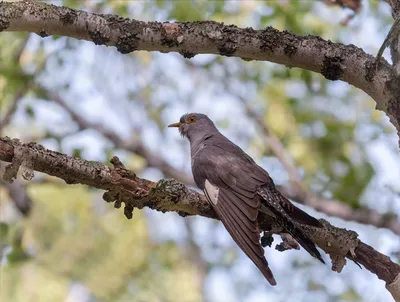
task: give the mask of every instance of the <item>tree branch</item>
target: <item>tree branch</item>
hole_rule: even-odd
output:
[[[71,118],[76,122],[80,130],[93,129],[97,131],[110,141],[117,147],[134,153],[144,158],[147,162],[148,166],[156,168],[168,176],[190,185],[195,185],[192,177],[173,167],[160,157],[150,151],[145,147],[140,139],[133,139],[128,142],[124,140],[113,131],[104,127],[103,125],[90,122],[82,117],[71,108],[59,94],[48,90],[42,86],[38,86],[42,93],[59,105],[70,114]]]
[[[21,31],[34,32],[43,37],[50,35],[61,35],[91,41],[99,45],[114,46],[123,54],[138,50],[169,52],[180,52],[186,59],[198,54],[215,54],[239,57],[245,60],[257,60],[273,62],[291,67],[298,67],[320,73],[329,80],[342,80],[364,91],[376,101],[377,109],[383,110],[388,116],[400,135],[400,106],[398,100],[400,88],[395,85],[389,85],[396,78],[392,68],[384,59],[380,59],[379,68],[375,68],[375,58],[354,45],[345,45],[328,41],[316,36],[298,36],[286,31],[282,32],[270,27],[263,30],[255,30],[251,28],[241,28],[212,21],[176,23],[146,22],[123,18],[109,14],[95,14],[73,9],[26,0],[18,2],[0,2],[0,31]]]
[[[397,216],[391,213],[382,214],[366,207],[361,207],[357,209],[352,208],[344,202],[338,200],[325,198],[310,191],[307,191],[301,187],[297,186],[278,186],[282,194],[287,198],[310,207],[317,211],[322,212],[330,216],[338,217],[345,220],[359,222],[357,223],[368,224],[380,228],[388,228],[396,234],[400,234],[400,222]]]
[[[395,20],[396,18],[396,16],[400,16],[400,2],[396,0],[385,0],[388,2],[392,9],[392,15]]]
[[[25,82],[23,86],[18,89],[14,95],[13,99],[11,101],[11,105],[6,113],[0,122],[0,134],[1,136],[3,130],[10,122],[13,116],[17,109],[20,100],[30,88],[32,80],[30,79]],[[18,65],[21,58],[23,54],[27,44],[29,40],[29,35],[26,35],[23,40],[19,48],[14,55],[12,59],[16,66],[17,65]],[[20,67],[19,71],[23,72]]]
[[[125,203],[124,214],[131,219],[133,209],[146,207],[163,212],[170,211],[178,212],[181,216],[192,215],[199,215],[211,218],[217,218],[215,213],[203,195],[186,187],[182,184],[172,179],[161,180],[155,183],[144,179],[138,178],[133,172],[126,170],[122,163],[115,156],[112,161],[114,169],[97,162],[93,162],[71,157],[64,154],[48,150],[42,146],[35,143],[22,144],[17,140],[12,140],[8,138],[0,138],[0,160],[11,162],[6,168],[3,178],[8,181],[12,181],[16,176],[19,169],[42,172],[62,179],[68,184],[82,184],[91,186],[108,191],[102,197],[108,202],[115,202],[115,207],[119,208],[122,202]],[[357,239],[357,233],[332,226],[329,222],[321,219],[324,228],[318,228],[302,225],[304,232],[322,249],[331,256],[333,270],[340,272],[345,264],[345,256],[361,264],[379,278],[385,281],[388,289],[395,298],[400,292],[400,285],[398,281],[400,272],[400,266],[394,263],[387,257]],[[282,231],[279,226],[264,217],[259,217],[260,230],[272,231],[278,233]],[[24,178],[32,178],[32,173],[23,173]]]
[[[21,99],[29,89],[30,84],[26,83],[24,86],[19,88],[14,95],[13,99],[11,101],[11,105],[9,108],[7,112],[4,116],[0,121],[0,135],[2,134],[3,130],[10,122],[12,118],[18,107],[18,104]]]
[[[286,151],[285,148],[278,138],[273,134],[262,119],[240,95],[238,97],[245,107],[247,115],[255,122],[262,132],[268,146],[281,163],[288,174],[290,182],[288,186],[279,186],[279,189],[284,196],[299,203],[303,204],[330,216],[335,216],[345,220],[354,221],[360,223],[367,224],[382,228],[387,228],[395,233],[400,235],[400,222],[395,214],[389,213],[383,214],[365,207],[361,207],[357,209],[352,208],[344,202],[337,200],[327,199],[307,189],[303,184],[300,176],[292,158]]]
[[[247,116],[251,118],[257,125],[262,132],[264,138],[268,147],[277,158],[280,162],[287,173],[289,177],[290,183],[301,184],[301,177],[297,170],[292,157],[286,152],[285,148],[278,138],[272,133],[265,123],[262,118],[250,105],[242,96],[238,95],[237,96],[245,108]]]
[[[284,169],[288,172],[291,183],[287,186],[279,186],[280,191],[288,198],[297,202],[313,208],[313,209],[331,216],[335,216],[343,219],[371,225],[381,228],[387,228],[397,234],[400,234],[400,223],[395,214],[381,214],[376,211],[363,207],[359,209],[353,209],[343,202],[336,200],[329,200],[304,189],[301,182],[301,178],[297,171],[292,159],[278,138],[272,134],[261,119],[241,97],[240,99],[244,104],[248,115],[255,121],[261,129],[269,147],[283,165]],[[143,157],[147,161],[148,166],[156,168],[163,172],[167,177],[171,177],[188,185],[194,186],[193,178],[185,173],[171,166],[165,161],[149,151],[145,147],[140,140],[133,140],[129,142],[125,142],[114,132],[99,124],[92,123],[85,119],[73,110],[59,94],[40,87],[41,93],[58,104],[69,113],[71,117],[78,125],[80,130],[94,129],[112,142],[117,148],[124,149]]]
[[[7,191],[9,196],[14,203],[15,206],[18,210],[24,217],[28,217],[31,211],[32,206],[33,202],[27,193],[26,189],[26,185],[21,181],[17,179],[12,183],[10,183],[0,178],[0,186],[4,186]],[[4,168],[0,161],[0,175],[4,173]]]
[[[26,187],[21,181],[17,180],[10,184],[10,183],[2,179],[0,179],[0,185],[3,185],[6,189],[7,190],[10,197],[14,203],[19,212],[25,217],[28,217],[31,211],[32,205],[33,204],[32,200],[27,193],[26,188]]]

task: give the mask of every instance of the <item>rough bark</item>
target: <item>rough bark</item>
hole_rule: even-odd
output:
[[[266,142],[280,161],[281,161],[291,180],[290,184],[285,186],[280,186],[280,191],[288,198],[294,200],[299,203],[306,205],[330,216],[335,216],[342,219],[371,225],[376,227],[389,229],[393,232],[400,235],[400,222],[395,214],[391,213],[381,213],[363,206],[357,209],[352,208],[344,202],[337,200],[327,199],[304,188],[301,182],[301,177],[297,175],[297,170],[283,146],[276,137],[271,134],[257,115],[251,115],[251,118],[259,124],[264,125],[261,130]],[[58,93],[47,90],[43,87],[40,87],[40,94],[57,103],[70,114],[71,118],[76,122],[80,130],[92,129],[97,131],[114,144],[116,148],[123,149],[132,152],[141,156],[147,161],[147,165],[158,169],[167,176],[191,186],[195,185],[192,177],[186,173],[179,171],[169,164],[158,155],[151,152],[146,148],[140,140],[132,140],[126,141],[120,138],[118,134],[106,128],[101,124],[94,123],[89,121],[75,111]],[[248,108],[247,103],[244,104]]]
[[[281,163],[283,167],[288,174],[289,178],[289,184],[284,186],[280,186],[279,189],[287,198],[308,206],[320,212],[322,212],[330,216],[335,216],[345,220],[354,221],[360,223],[374,225],[372,226],[387,228],[400,235],[400,222],[397,216],[393,213],[383,213],[361,206],[357,210],[351,207],[343,201],[332,199],[328,199],[311,191],[302,181],[302,178],[293,160],[283,145],[267,126],[264,121],[243,97],[239,96],[240,101],[242,102],[248,116],[257,124],[268,147],[274,154]]]
[[[205,53],[239,57],[245,60],[269,61],[288,66],[307,69],[321,74],[329,80],[342,80],[366,92],[377,102],[377,108],[385,112],[400,134],[400,89],[398,72],[383,59],[377,60],[356,46],[330,42],[314,36],[298,36],[285,31],[281,32],[269,27],[263,30],[245,29],[210,21],[179,23],[144,22],[122,18],[114,15],[91,14],[83,11],[31,1],[11,2],[0,2],[0,31],[23,31],[36,33],[43,37],[50,35],[61,35],[91,41],[98,45],[115,46],[120,53],[127,53],[138,50],[169,52],[180,52],[186,59],[198,54]],[[173,180],[162,180],[156,183],[138,177],[124,168],[120,162],[114,159],[114,169],[96,162],[89,162],[45,149],[36,143],[22,144],[16,140],[0,139],[0,160],[12,162],[4,174],[5,179],[11,181],[21,168],[24,178],[31,179],[35,170],[64,179],[69,184],[79,183],[106,190],[103,198],[119,207],[125,202],[125,215],[131,219],[133,209],[147,207],[161,211],[174,211],[182,215],[200,215],[212,218],[217,217],[202,195]],[[385,281],[388,289],[396,300],[400,299],[400,266],[394,263],[387,257],[357,239],[357,233],[332,226],[327,221],[321,220],[324,225],[323,229],[306,229],[307,234],[326,252],[330,254],[332,261],[332,269],[340,272],[345,263],[345,257],[356,261]],[[280,230],[277,226],[272,229],[279,234]],[[260,221],[262,227],[265,221]],[[399,48],[394,47],[397,53]]]
[[[298,36],[286,31],[281,32],[271,27],[260,30],[249,28],[239,28],[235,26],[211,21],[193,22],[144,22],[108,14],[96,14],[74,9],[25,0],[20,2],[0,2],[0,31],[24,31],[37,33],[41,36],[58,35],[91,41],[98,45],[114,46],[123,54],[138,50],[169,52],[178,52],[186,58],[190,58],[197,54],[215,54],[239,57],[245,60],[253,60],[270,61],[292,67],[298,67],[320,73],[329,80],[342,80],[366,92],[376,101],[377,109],[383,110],[388,116],[400,135],[400,107],[399,103],[400,89],[394,68],[381,58],[376,63],[375,58],[354,45],[345,45],[325,40],[317,36]]]
[[[16,178],[18,171],[22,169],[22,176],[26,179],[32,179],[34,170],[63,179],[68,184],[84,184],[107,191],[102,197],[108,202],[114,202],[117,209],[124,203],[124,213],[127,218],[132,218],[132,213],[135,208],[141,209],[145,207],[164,212],[173,211],[183,216],[196,215],[217,219],[216,215],[203,195],[172,179],[167,179],[154,182],[139,178],[132,172],[126,169],[116,156],[112,161],[114,169],[97,162],[86,161],[81,159],[68,156],[64,154],[46,149],[42,146],[35,143],[23,144],[17,140],[12,140],[8,138],[0,138],[0,160],[10,162],[6,167],[3,177],[6,181],[12,181]],[[386,282],[387,289],[396,297],[400,294],[400,285],[398,280],[400,273],[400,266],[390,260],[390,258],[380,253],[357,238],[357,233],[331,225],[328,221],[320,219],[325,228],[302,227],[309,237],[332,258],[332,270],[340,272],[346,263],[346,257],[357,262]],[[281,233],[282,231],[278,225],[273,225],[272,229],[264,227],[272,222],[260,219],[260,228],[268,232]]]

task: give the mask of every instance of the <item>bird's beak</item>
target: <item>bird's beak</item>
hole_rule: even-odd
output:
[[[182,123],[178,122],[176,123],[174,123],[167,126],[170,127],[180,127],[181,124],[182,126]]]

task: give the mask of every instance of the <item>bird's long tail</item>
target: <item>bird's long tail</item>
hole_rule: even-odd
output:
[[[311,255],[316,258],[320,261],[325,264],[325,262],[322,258],[320,253],[317,249],[313,241],[307,237],[302,230],[298,227],[294,225],[292,226],[294,227],[288,227],[287,230],[290,235]]]
[[[321,223],[316,219],[295,206],[278,191],[273,184],[271,185],[267,185],[259,189],[258,193],[262,198],[262,202],[276,217],[277,221],[284,229],[288,233],[311,255],[319,260],[323,263],[325,263],[316,247],[314,242],[307,236],[298,224],[303,224],[319,228],[322,227]]]

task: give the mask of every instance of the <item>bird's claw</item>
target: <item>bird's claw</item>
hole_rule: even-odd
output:
[[[264,247],[271,247],[272,244],[274,240],[273,236],[272,238],[272,233],[268,232],[264,232],[262,237],[261,238],[261,245]]]
[[[285,251],[286,250],[294,249],[299,250],[300,248],[298,242],[290,235],[286,233],[282,233],[281,236],[282,241],[281,243],[276,245],[275,249],[281,252]]]

